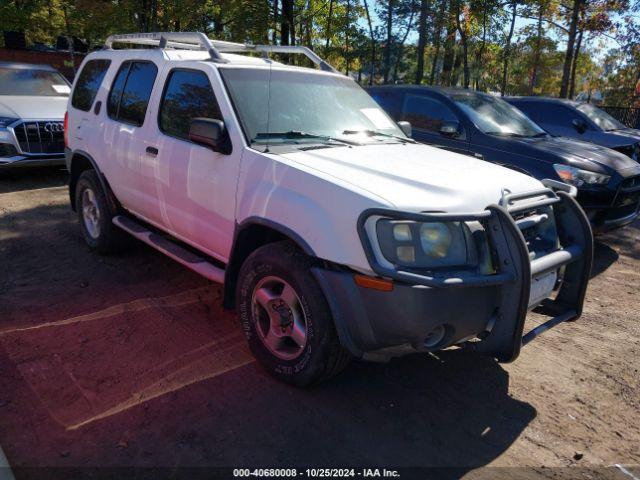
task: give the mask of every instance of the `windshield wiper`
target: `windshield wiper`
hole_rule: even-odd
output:
[[[295,130],[284,132],[265,132],[259,133],[251,140],[251,144],[257,141],[275,138],[294,139],[316,139],[328,142],[338,142],[347,145],[360,145],[359,143],[341,139],[334,138],[330,136],[310,133]]]
[[[411,143],[416,143],[416,141],[412,139],[405,137],[401,137],[397,135],[380,132],[376,130],[368,129],[361,130],[344,130],[341,134],[348,135],[364,134],[368,136],[380,136],[384,137],[391,138],[404,142]]]

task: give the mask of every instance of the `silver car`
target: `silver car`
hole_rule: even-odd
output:
[[[32,165],[30,166],[64,164],[64,117],[70,89],[69,83],[64,76],[51,66],[30,64],[0,62],[0,168]]]

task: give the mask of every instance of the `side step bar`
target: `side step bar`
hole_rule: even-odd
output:
[[[204,277],[216,283],[224,283],[225,271],[209,262],[205,259],[160,235],[149,230],[141,224],[125,216],[120,215],[113,218],[113,223],[138,239]]]

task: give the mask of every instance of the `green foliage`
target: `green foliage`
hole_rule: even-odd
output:
[[[576,93],[597,90],[605,93],[607,103],[623,105],[638,101],[635,91],[640,78],[640,0],[515,0],[519,21],[513,35],[509,36],[513,0],[85,0],[3,0],[0,4],[0,30],[25,32],[28,43],[53,44],[59,35],[75,36],[87,42],[91,48],[98,48],[109,34],[142,31],[200,30],[215,38],[233,41],[259,43],[278,42],[284,27],[291,31],[291,41],[313,48],[339,69],[364,82],[382,82],[386,74],[388,82],[411,82],[420,77],[425,84],[431,81],[463,86],[467,77],[470,88],[496,92],[501,90],[503,66],[507,64],[505,94],[559,95],[564,68],[569,60]],[[576,21],[572,46],[580,51],[569,58],[565,53],[574,10]],[[621,47],[609,53],[602,51],[601,39],[614,37]],[[288,1],[294,10],[292,23],[283,16],[283,3]],[[417,47],[419,37],[424,39],[424,50]]]

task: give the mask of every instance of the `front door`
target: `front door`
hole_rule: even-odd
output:
[[[206,118],[224,120],[230,118],[231,112],[221,110],[217,98],[222,98],[221,84],[216,72],[202,70],[198,64],[191,65],[186,63],[179,68],[169,69],[163,73],[161,84],[162,91],[154,116],[143,162],[143,173],[145,180],[154,186],[155,206],[151,218],[177,237],[226,263],[232,245],[235,217],[235,199],[237,180],[239,174],[242,146],[235,130],[231,129],[230,135],[234,147],[231,154],[223,154],[189,140],[190,121],[194,118]]]

